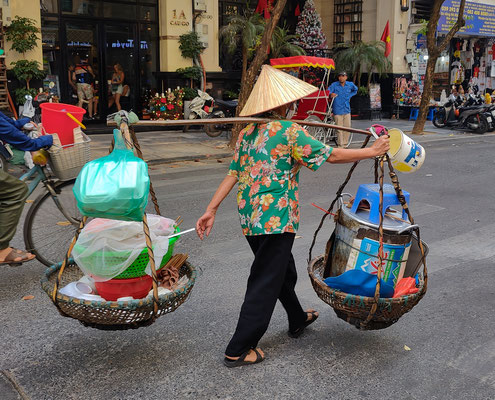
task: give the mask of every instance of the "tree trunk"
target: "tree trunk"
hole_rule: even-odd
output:
[[[278,0],[276,5],[273,9],[271,16],[265,27],[260,46],[257,48],[255,56],[245,74],[244,78],[242,79],[237,108],[236,111],[236,116],[239,116],[239,114],[243,108],[250,94],[255,83],[256,77],[268,55],[270,43],[274,30],[281,16],[287,0]],[[232,149],[235,146],[239,133],[244,125],[241,124],[235,124],[232,130],[232,137],[229,145]],[[243,66],[244,64],[244,59],[248,56],[243,53]]]
[[[461,0],[457,21],[456,22],[438,46],[436,44],[436,39],[435,35],[436,29],[440,15],[440,9],[445,0],[434,0],[431,16],[428,22],[427,29],[427,37],[428,59],[426,72],[425,76],[424,85],[418,116],[412,131],[413,134],[423,134],[423,131],[427,116],[433,84],[435,64],[442,51],[446,49],[451,40],[454,36],[465,24],[463,17],[466,0]]]

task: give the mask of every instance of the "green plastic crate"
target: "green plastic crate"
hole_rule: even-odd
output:
[[[140,254],[128,268],[120,274],[113,279],[125,279],[141,277],[146,275],[145,270],[147,265],[149,261],[148,249],[144,248]],[[169,246],[167,252],[164,256],[160,265],[157,269],[158,270],[165,266],[165,264],[169,261],[173,254],[174,246],[178,238],[178,236],[169,239]],[[120,263],[128,257],[126,255],[122,256],[118,253],[110,254],[107,253],[105,259],[109,261],[114,259],[116,263]],[[179,228],[176,228],[175,233],[181,232]]]

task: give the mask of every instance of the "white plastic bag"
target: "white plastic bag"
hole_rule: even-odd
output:
[[[109,280],[120,274],[129,267],[146,247],[145,237],[142,222],[131,222],[99,218],[95,218],[89,222],[81,232],[72,253],[76,263],[85,274],[90,276],[96,281],[104,281]],[[155,265],[159,266],[168,249],[169,240],[168,236],[174,232],[174,220],[151,214],[148,214],[148,222],[154,253]],[[151,270],[149,262],[144,272],[151,276]]]

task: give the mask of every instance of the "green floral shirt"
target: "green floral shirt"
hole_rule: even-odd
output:
[[[240,221],[244,235],[278,234],[286,232],[295,232],[299,225],[298,185],[299,171],[303,165],[315,171],[325,162],[330,155],[332,148],[320,142],[311,136],[306,130],[296,123],[288,121],[274,121],[267,124],[250,124],[240,133],[228,174],[238,179],[238,190],[237,199]]]

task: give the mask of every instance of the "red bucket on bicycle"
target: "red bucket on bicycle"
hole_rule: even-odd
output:
[[[57,133],[62,145],[69,145],[74,143],[74,137],[73,132],[75,128],[80,126],[66,114],[69,113],[81,122],[86,110],[77,106],[61,103],[43,103],[39,105],[42,110],[41,122],[45,130],[48,134]]]

